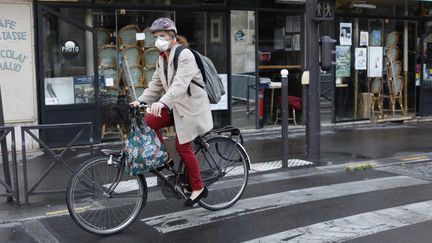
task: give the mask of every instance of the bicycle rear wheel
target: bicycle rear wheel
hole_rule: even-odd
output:
[[[214,137],[207,140],[208,147],[206,148],[200,146],[197,148],[195,153],[200,164],[200,171],[203,183],[209,191],[208,196],[200,200],[200,205],[205,208],[211,210],[219,210],[227,208],[231,206],[239,200],[245,189],[247,184],[249,172],[248,156],[242,146],[234,141],[225,137]]]
[[[122,230],[128,226],[135,220],[145,203],[147,198],[147,187],[146,182],[143,176],[131,176],[123,172],[123,165],[119,161],[115,161],[114,165],[107,165],[108,157],[99,157],[90,160],[84,163],[71,178],[68,184],[66,198],[69,212],[74,221],[83,229],[91,233],[101,235],[107,235],[116,233]],[[114,183],[118,173],[120,173],[120,180],[118,184],[110,194],[109,189]]]

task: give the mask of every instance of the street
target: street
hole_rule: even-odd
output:
[[[432,185],[430,181],[432,174],[427,172],[431,169],[432,162],[418,162],[398,165],[382,165],[374,169],[355,172],[347,172],[340,167],[312,167],[295,170],[277,170],[270,173],[253,173],[250,178],[247,190],[240,201],[229,209],[213,212],[200,208],[184,209],[181,201],[169,201],[161,197],[157,187],[150,187],[148,203],[136,221],[128,228],[119,234],[103,237],[90,234],[80,229],[72,220],[65,210],[49,211],[40,216],[1,225],[0,232],[3,238],[8,237],[6,242],[191,242],[369,242],[430,242],[432,231],[429,230],[432,225]]]

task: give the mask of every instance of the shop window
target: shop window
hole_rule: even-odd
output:
[[[414,112],[415,96],[415,74],[410,72],[404,73],[403,68],[405,64],[411,72],[416,70],[416,59],[410,53],[415,53],[415,45],[404,45],[404,36],[405,22],[401,20],[377,19],[343,19],[337,23],[338,41],[336,48],[335,97],[336,121],[367,119],[377,120],[384,119],[397,119],[405,116],[410,112]],[[415,42],[416,28],[416,23],[408,23],[406,27],[408,31],[408,40]],[[408,46],[407,57],[403,55],[405,46]]]
[[[94,80],[94,71],[92,58],[93,52],[92,45],[91,32],[70,24],[50,14],[46,14],[45,17],[43,32],[44,40],[43,45],[46,52],[44,56],[44,71],[45,77],[44,81],[45,99],[45,105],[66,105],[88,103],[95,103]]]

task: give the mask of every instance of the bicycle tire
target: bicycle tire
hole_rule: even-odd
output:
[[[226,137],[213,137],[205,141],[209,145],[205,148],[199,145],[195,151],[196,156],[200,164],[200,172],[203,183],[209,191],[208,196],[200,200],[199,204],[204,208],[214,211],[229,208],[239,200],[246,188],[249,174],[249,163],[247,154],[243,147],[238,143]]]
[[[86,161],[82,164],[70,179],[67,188],[66,198],[68,210],[70,215],[77,225],[87,232],[98,235],[109,235],[117,233],[129,226],[138,216],[145,204],[147,199],[147,185],[143,175],[135,176],[131,176],[123,172],[121,166],[124,166],[118,160],[114,160],[115,165],[107,165],[108,157],[98,157]],[[122,173],[120,182],[116,187],[110,197],[103,194],[107,192],[109,187],[114,181],[116,177],[116,173]]]

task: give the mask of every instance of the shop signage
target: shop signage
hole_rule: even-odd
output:
[[[316,20],[333,20],[334,16],[335,8],[335,0],[317,0],[316,5]]]
[[[0,82],[1,88],[4,92],[2,97],[5,121],[6,123],[15,122],[33,122],[37,120],[36,89],[34,59],[33,14],[33,3],[28,1],[25,3],[0,3]]]
[[[78,56],[79,52],[80,52],[80,48],[78,44],[75,41],[71,40],[67,40],[61,44],[61,52],[63,56],[68,57],[74,57]]]

